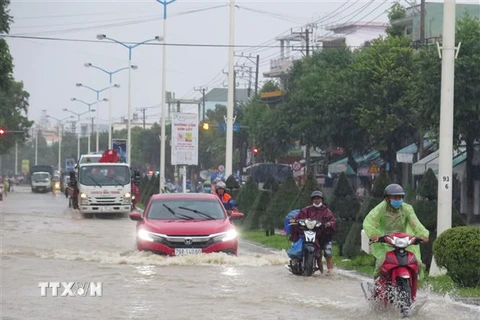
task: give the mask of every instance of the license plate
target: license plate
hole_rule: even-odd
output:
[[[175,251],[175,255],[178,256],[191,255],[200,254],[202,253],[202,249],[198,248],[176,248]]]

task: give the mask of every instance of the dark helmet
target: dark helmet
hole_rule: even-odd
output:
[[[314,190],[316,191],[313,191],[311,195],[311,199],[313,199],[315,197],[319,197],[323,199],[324,197],[324,196],[323,192],[319,190]]]
[[[404,190],[400,185],[396,184],[389,184],[384,190],[383,196],[385,197],[393,195],[398,195],[405,196],[405,194]]]

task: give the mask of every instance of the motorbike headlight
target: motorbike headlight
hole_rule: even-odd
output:
[[[406,248],[409,244],[409,237],[405,237],[399,238],[400,237],[395,237],[393,238],[394,242],[394,245],[399,248]]]
[[[307,228],[310,230],[314,228],[316,226],[317,222],[318,221],[312,220],[307,220],[305,223]]]
[[[134,194],[132,197],[132,200],[136,200],[134,199],[136,198]]]
[[[126,192],[128,193],[125,193],[124,198],[127,199],[131,198],[131,196],[130,192]]]
[[[301,226],[305,226],[305,221],[303,220],[299,220],[298,222]]]
[[[153,242],[155,240],[151,237],[150,232],[149,232],[144,229],[140,229],[137,234],[137,237],[142,240],[147,241]]]
[[[226,232],[222,233],[221,233],[217,235],[213,238],[214,242],[220,242],[220,241],[224,242],[233,240],[237,238],[238,234],[236,230],[234,229],[232,229]]]
[[[60,183],[58,182],[55,183],[55,188],[59,189],[60,187]]]
[[[81,193],[80,195],[80,199],[85,200],[87,199],[87,195],[85,193]]]

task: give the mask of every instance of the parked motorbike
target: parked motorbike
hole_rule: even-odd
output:
[[[301,231],[303,231],[300,238],[291,248],[288,253],[291,259],[287,267],[292,274],[296,275],[311,276],[315,271],[320,270],[316,267],[315,248],[317,230],[321,228],[322,224],[320,221],[308,219],[299,219],[290,223],[290,225],[298,225]]]
[[[367,301],[379,304],[385,308],[390,304],[394,306],[404,318],[411,315],[412,307],[416,297],[419,271],[418,260],[412,252],[406,250],[407,247],[421,243],[421,239],[409,235],[405,233],[397,232],[379,238],[378,242],[386,243],[395,249],[386,253],[385,261],[383,263],[380,270],[381,274],[375,281],[375,283],[367,282],[363,282],[361,285]]]

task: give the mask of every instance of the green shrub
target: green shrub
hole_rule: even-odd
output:
[[[276,193],[278,190],[280,186],[279,185],[275,178],[271,175],[269,175],[266,180],[262,188],[265,190],[270,190],[272,193]]]
[[[288,177],[285,181],[280,187],[273,197],[267,209],[268,218],[271,222],[275,228],[283,228],[284,220],[285,216],[289,213],[288,209],[290,205],[294,200],[299,190],[293,177]]]
[[[449,229],[443,232],[436,240],[433,245],[433,251],[437,265],[446,269],[447,273],[456,284],[462,287],[473,287],[480,286],[480,227],[470,226],[462,226]]]
[[[312,204],[312,201],[310,197],[312,192],[315,190],[319,190],[318,183],[317,185],[316,179],[313,173],[309,175],[308,175],[304,185],[303,185],[298,194],[295,200],[291,205],[289,209],[289,211],[299,208],[303,208]],[[327,202],[327,199],[324,199],[325,202]]]
[[[236,199],[238,206],[238,210],[243,213],[246,218],[259,192],[258,187],[251,175],[247,180],[245,185],[241,188],[237,198]]]
[[[383,199],[383,192],[386,186],[392,182],[386,172],[381,172],[375,181],[372,190],[372,196],[364,201],[360,208],[360,210],[357,215],[355,221],[350,229],[346,238],[345,243],[343,247],[343,254],[347,257],[351,259],[355,258],[359,254],[361,250],[361,231],[363,228],[363,221],[370,211],[380,203]]]
[[[260,190],[258,194],[245,220],[243,225],[246,230],[256,230],[262,227],[260,224],[262,218],[266,213],[266,209],[270,203],[271,197],[271,191]]]
[[[340,254],[343,255],[343,246],[350,230],[353,225],[360,208],[360,204],[355,195],[354,192],[349,183],[346,174],[342,173],[339,178],[338,182],[333,194],[333,198],[330,207],[336,218],[337,222],[337,230],[334,239],[340,250]]]
[[[428,200],[435,200],[437,199],[438,189],[438,181],[432,169],[430,167],[421,180],[418,187],[417,194],[422,197],[427,199]]]

